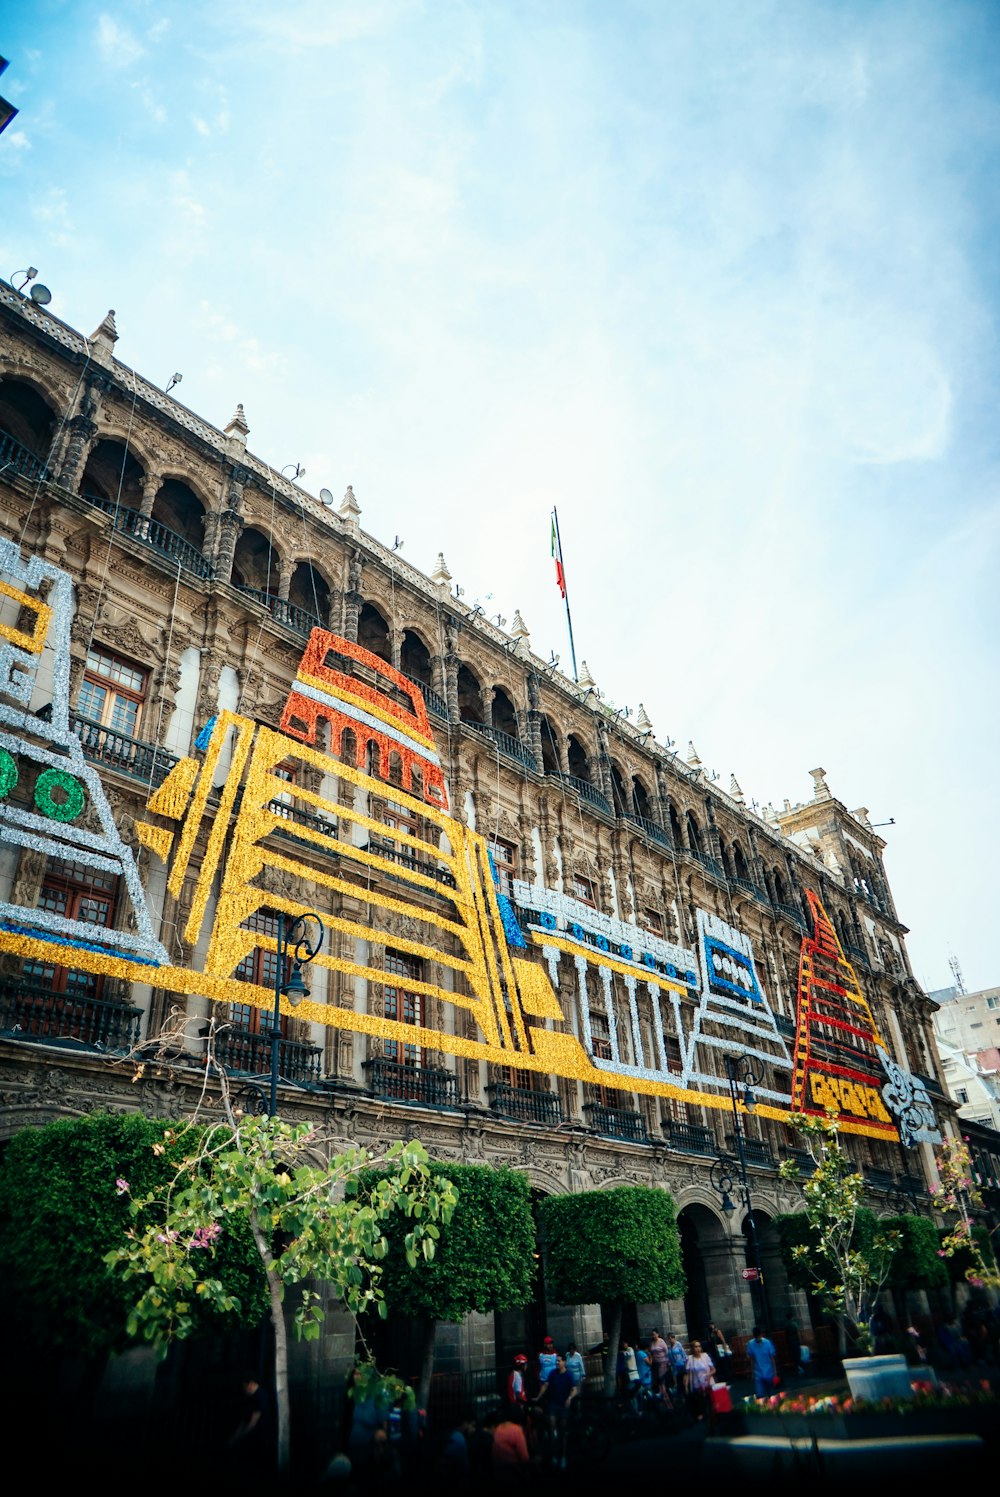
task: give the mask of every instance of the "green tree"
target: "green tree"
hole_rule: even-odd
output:
[[[403,1227],[399,1220],[386,1224],[389,1251],[383,1265],[382,1288],[389,1311],[422,1321],[422,1353],[417,1397],[422,1407],[427,1407],[433,1364],[436,1321],[461,1322],[471,1311],[485,1314],[518,1308],[530,1302],[533,1293],[535,1230],[528,1177],[507,1167],[447,1164],[434,1166],[436,1172],[455,1186],[459,1200],[433,1259],[412,1261],[406,1255]]]
[[[808,1275],[808,1286],[839,1324],[842,1346],[848,1345],[861,1354],[871,1354],[874,1345],[869,1320],[880,1292],[891,1271],[892,1258],[899,1241],[899,1232],[879,1222],[862,1203],[864,1182],[839,1144],[837,1120],[813,1118],[801,1114],[790,1117],[790,1123],[802,1134],[815,1166],[813,1174],[803,1179],[799,1167],[789,1160],[780,1166],[780,1176],[801,1186],[809,1232],[807,1241],[792,1245],[790,1256]]]
[[[617,1348],[620,1340],[623,1306],[630,1302],[650,1303],[679,1297],[686,1289],[674,1200],[663,1190],[640,1186],[624,1186],[607,1190],[544,1198],[537,1209],[544,1236],[547,1291],[556,1302],[566,1304],[613,1304],[611,1325],[607,1327],[611,1349],[605,1371],[605,1394],[610,1397],[614,1390]]]
[[[968,1140],[949,1137],[939,1146],[935,1158],[940,1183],[931,1189],[938,1209],[949,1221],[940,1243],[940,1255],[961,1265],[962,1277],[975,1288],[1000,1288],[1000,1274],[991,1232],[976,1216],[985,1207],[974,1172]]]
[[[115,1180],[129,1180],[133,1192],[144,1195],[172,1181],[183,1151],[170,1124],[134,1114],[96,1114],[22,1130],[7,1145],[0,1168],[0,1272],[7,1296],[8,1330],[19,1344],[49,1363],[53,1356],[79,1357],[90,1365],[90,1383],[95,1386],[109,1353],[123,1349],[128,1342],[127,1321],[131,1301],[126,1287],[104,1258],[119,1243],[131,1219],[128,1195]],[[222,1315],[206,1303],[193,1307],[191,1333],[221,1333],[258,1324],[267,1304],[266,1283],[247,1220],[232,1219],[216,1243],[217,1273],[226,1282],[229,1303]]]
[[[285,1289],[296,1286],[295,1328],[304,1339],[318,1338],[323,1314],[320,1295],[305,1281],[324,1282],[355,1317],[371,1305],[384,1307],[379,1279],[388,1247],[384,1227],[399,1212],[409,1221],[403,1248],[410,1262],[433,1257],[440,1226],[450,1219],[457,1195],[449,1181],[432,1176],[422,1145],[394,1143],[383,1156],[388,1169],[367,1185],[360,1178],[372,1160],[357,1148],[315,1163],[325,1153],[323,1141],[309,1125],[287,1125],[277,1118],[230,1118],[209,1127],[178,1125],[175,1140],[181,1151],[170,1182],[137,1194],[126,1179],[118,1186],[130,1194],[132,1223],[105,1261],[121,1275],[132,1297],[127,1330],[164,1354],[172,1341],[193,1334],[199,1304],[228,1314],[235,1299],[219,1270],[217,1247],[229,1221],[247,1221],[266,1280],[275,1351],[274,1386],[278,1429],[277,1452],[279,1474],[286,1475],[290,1456],[286,1334],[283,1307]]]

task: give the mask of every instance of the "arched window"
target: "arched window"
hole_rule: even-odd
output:
[[[492,724],[494,728],[515,740],[519,740],[519,729],[516,711],[510,697],[503,689],[499,687],[495,689],[492,707]]]
[[[556,736],[548,718],[543,713],[540,718],[540,731],[542,752],[543,770],[545,774],[558,776],[561,772]]]
[[[247,527],[240,535],[235,545],[232,575],[232,584],[238,589],[260,595],[262,599],[278,597],[280,563],[278,555],[272,546],[268,536],[252,527]]]
[[[104,509],[119,504],[123,508],[139,510],[142,504],[144,472],[143,467],[122,442],[110,439],[102,439],[96,443],[88,458],[81,481],[80,491],[83,496],[96,500]]]
[[[484,724],[480,683],[472,671],[464,664],[459,666],[458,677],[459,720],[473,724]]]
[[[380,611],[372,603],[364,603],[361,609],[358,621],[358,643],[372,654],[391,664],[391,651],[389,626]]]
[[[403,637],[400,656],[400,670],[412,680],[424,686],[432,687],[432,662],[429,650],[419,635],[410,630],[405,630]]]
[[[633,776],[632,785],[632,795],[636,815],[647,821],[654,821],[652,810],[648,793],[644,784],[640,778]]]
[[[181,480],[170,478],[163,482],[154,500],[151,517],[185,540],[199,551],[204,550],[204,524],[205,510],[203,505],[188,485]]]
[[[577,779],[589,783],[591,782],[591,774],[589,758],[586,748],[575,735],[570,735],[567,746],[567,753],[569,773]]]
[[[304,625],[313,620],[312,626],[325,626],[330,616],[330,590],[325,580],[310,563],[300,562],[293,572],[289,589],[288,601],[291,606],[299,610],[302,616],[300,622]]]
[[[688,811],[685,818],[687,846],[689,850],[697,856],[702,856],[702,843],[700,827],[697,820],[692,812]]]
[[[738,842],[734,842],[732,848],[733,872],[736,878],[749,882],[750,878],[749,866],[742,847]]]
[[[675,848],[679,849],[683,847],[684,842],[682,828],[678,813],[672,801],[668,801],[668,811],[669,829]]]
[[[43,465],[48,461],[56,420],[55,414],[41,395],[29,385],[9,377],[0,382],[0,466],[9,461],[17,471],[23,471],[22,455]]]

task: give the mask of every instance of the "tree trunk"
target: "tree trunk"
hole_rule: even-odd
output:
[[[417,1403],[419,1408],[427,1412],[434,1363],[436,1320],[430,1317],[422,1317],[422,1340],[419,1381],[417,1391]]]
[[[621,1329],[623,1317],[623,1306],[620,1302],[614,1306],[610,1327],[608,1328],[609,1340],[607,1359],[604,1371],[604,1396],[609,1399],[613,1397],[616,1389],[617,1375],[617,1362],[621,1336]]]
[[[283,1311],[282,1286],[276,1271],[268,1242],[260,1227],[256,1209],[250,1212],[251,1227],[257,1249],[265,1272],[270,1302],[270,1315],[274,1337],[274,1391],[276,1426],[276,1462],[279,1479],[287,1476],[290,1460],[290,1425],[287,1368],[287,1335]]]

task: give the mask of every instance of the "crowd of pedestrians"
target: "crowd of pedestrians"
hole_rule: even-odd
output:
[[[439,1490],[464,1490],[468,1481],[500,1494],[523,1487],[534,1474],[566,1470],[573,1448],[571,1440],[588,1376],[583,1352],[571,1341],[560,1347],[546,1334],[534,1356],[518,1351],[505,1372],[500,1406],[486,1417],[481,1408],[455,1421],[453,1427],[421,1440],[420,1465],[437,1476]],[[588,1352],[592,1372],[596,1356],[606,1371],[613,1357],[619,1419],[647,1405],[681,1415],[682,1427],[714,1431],[736,1363],[734,1350],[722,1328],[711,1322],[701,1336],[682,1341],[674,1332],[653,1328],[646,1337],[624,1336],[614,1350],[607,1333]],[[351,1423],[341,1450],[326,1473],[326,1488],[352,1492],[362,1484],[365,1494],[413,1487],[406,1477],[406,1432],[394,1439],[389,1414],[363,1399],[353,1402]],[[945,1319],[904,1328],[909,1359],[957,1369],[1000,1365],[1000,1318],[994,1311],[968,1306],[961,1319]],[[771,1398],[784,1370],[799,1378],[810,1374],[809,1349],[791,1318],[774,1339],[756,1325],[747,1341],[738,1338],[740,1377],[748,1377],[754,1398]],[[880,1349],[896,1348],[898,1329],[887,1321],[872,1326]],[[253,1409],[248,1395],[248,1416],[242,1428],[253,1431]],[[604,1379],[592,1377],[594,1394]]]

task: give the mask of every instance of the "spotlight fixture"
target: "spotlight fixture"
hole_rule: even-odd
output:
[[[292,474],[292,481],[296,481],[301,477],[305,476],[305,469],[297,462],[284,465],[281,471],[283,476],[287,468],[291,468],[294,470]]]
[[[38,273],[37,268],[29,267],[29,268],[12,273],[11,280],[12,288],[19,293],[23,292],[26,285],[37,277]],[[15,276],[23,276],[20,286],[14,285]]]
[[[183,377],[180,372],[175,372],[171,377],[166,387],[165,391],[168,395],[174,387],[181,382]]]

